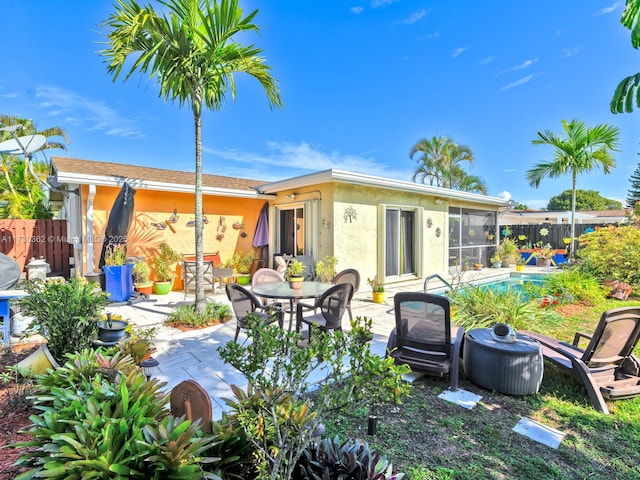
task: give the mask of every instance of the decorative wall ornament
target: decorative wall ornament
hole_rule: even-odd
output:
[[[216,231],[216,240],[220,241],[224,239],[224,234],[226,231],[227,226],[226,225],[226,220],[224,216],[220,216],[219,219],[218,225]]]
[[[441,233],[441,228],[439,227],[437,227],[435,231],[435,233],[436,237],[440,237],[442,232]]]
[[[345,223],[353,223],[353,221],[357,220],[357,212],[354,207],[350,206],[345,209],[344,215],[344,219]]]
[[[431,228],[433,226],[433,222],[431,218],[429,218],[431,217],[427,218],[426,223],[427,228]]]
[[[163,222],[157,223],[151,223],[151,226],[155,227],[158,230],[164,230],[168,226],[172,233],[176,233],[176,231],[172,224],[176,223],[179,217],[178,212],[177,214],[177,209],[174,209],[173,213],[168,219]]]

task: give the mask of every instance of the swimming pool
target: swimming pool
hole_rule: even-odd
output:
[[[542,287],[543,281],[546,274],[533,274],[512,272],[509,277],[502,278],[481,283],[472,284],[481,288],[490,288],[496,291],[500,292],[508,290],[513,290],[528,298],[536,297],[536,290]]]

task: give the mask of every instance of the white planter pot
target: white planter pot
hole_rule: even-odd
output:
[[[30,316],[25,316],[18,312],[13,315],[11,319],[11,335],[15,337],[21,337],[27,328],[34,318]]]

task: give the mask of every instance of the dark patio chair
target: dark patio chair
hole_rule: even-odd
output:
[[[342,330],[342,318],[353,295],[353,287],[348,282],[331,287],[319,297],[313,305],[297,302],[296,317],[296,331],[300,332],[303,323],[309,325],[309,338],[311,335],[311,325],[318,325],[322,331],[338,330]],[[304,312],[315,312],[320,311],[304,317]]]
[[[640,307],[624,307],[605,311],[602,315],[593,335],[577,332],[571,344],[537,333],[522,330],[519,333],[529,336],[541,343],[544,358],[568,372],[580,383],[584,384],[593,407],[604,415],[609,413],[604,397],[612,400],[628,398],[640,395],[640,360],[632,353],[640,336]],[[582,339],[590,340],[584,350],[578,346]]]
[[[241,328],[247,328],[246,317],[249,313],[253,313],[263,318],[265,322],[269,324],[277,321],[280,327],[283,328],[283,313],[281,309],[274,315],[267,313],[268,310],[281,305],[277,304],[272,304],[268,306],[264,306],[260,300],[250,291],[243,287],[237,284],[230,283],[225,286],[227,296],[231,302],[233,310],[237,320],[236,333],[235,331],[234,341],[237,341],[239,334]]]
[[[294,257],[304,265],[304,281],[315,281],[315,261],[313,255],[298,255]]]
[[[337,285],[338,284],[348,283],[352,285],[353,289],[353,294],[358,293],[360,282],[360,276],[359,272],[355,269],[345,269],[338,273],[337,273],[332,282]],[[348,311],[351,322],[353,319],[351,308],[351,300],[346,307]]]
[[[447,298],[421,292],[401,292],[394,295],[395,318],[396,326],[391,333],[387,346],[388,354],[399,364],[408,364],[413,371],[421,372],[434,376],[450,375],[450,389],[456,391],[458,386],[460,351],[464,335],[464,328],[458,328],[456,334],[452,336],[450,309],[450,304]]]

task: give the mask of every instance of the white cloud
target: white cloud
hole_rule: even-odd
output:
[[[562,55],[563,58],[569,57],[580,53],[581,51],[581,47],[574,47],[572,48],[567,48],[563,50]]]
[[[528,68],[538,61],[538,60],[537,56],[536,58],[528,60],[526,60],[520,64],[515,66],[509,67],[496,74],[496,78],[508,72],[522,70]]]
[[[494,61],[492,56],[487,56],[480,60],[479,63],[481,65],[486,65]]]
[[[36,97],[40,102],[41,107],[48,110],[49,116],[64,117],[64,122],[69,122],[82,127],[87,130],[100,130],[111,136],[134,138],[141,138],[146,135],[137,127],[136,122],[121,116],[114,110],[103,102],[84,97],[70,91],[48,86],[41,86],[36,88]]]
[[[519,171],[516,169],[504,169],[503,172],[506,173],[513,173]]]
[[[403,19],[400,23],[410,25],[415,23],[421,19],[428,13],[427,10],[423,9],[416,12],[411,13],[407,18]]]
[[[356,6],[358,7],[352,7],[350,8],[351,12],[355,14],[359,14],[363,12],[364,10],[364,8],[360,6]]]
[[[620,1],[618,1],[607,7],[604,7],[600,9],[595,12],[595,15],[603,15],[614,12],[616,10],[620,7],[624,5],[624,2]]]
[[[374,8],[383,7],[389,4],[391,4],[399,0],[372,0],[371,3],[371,7]]]
[[[304,141],[297,143],[271,141],[267,145],[269,153],[265,155],[234,149],[219,150],[203,147],[203,152],[215,155],[225,160],[224,174],[220,172],[220,166],[217,166],[215,173],[220,174],[238,176],[238,172],[244,172],[243,176],[250,178],[258,178],[270,180],[330,169],[337,169],[368,174],[375,170],[376,175],[408,181],[411,177],[412,171],[392,170],[388,166],[378,162],[372,156],[360,154],[345,154],[335,151],[329,152],[318,146]]]
[[[506,191],[503,191],[498,194],[497,193],[497,197],[503,199],[507,201],[511,199],[512,198],[512,194],[509,192],[505,190]]]
[[[528,75],[524,77],[523,77],[516,81],[503,86],[500,90],[506,90],[520,86],[527,83],[533,79],[534,75]]]
[[[453,54],[453,56],[454,58],[460,55],[464,52],[470,47],[468,46],[464,46],[466,47],[460,47],[455,50]]]

